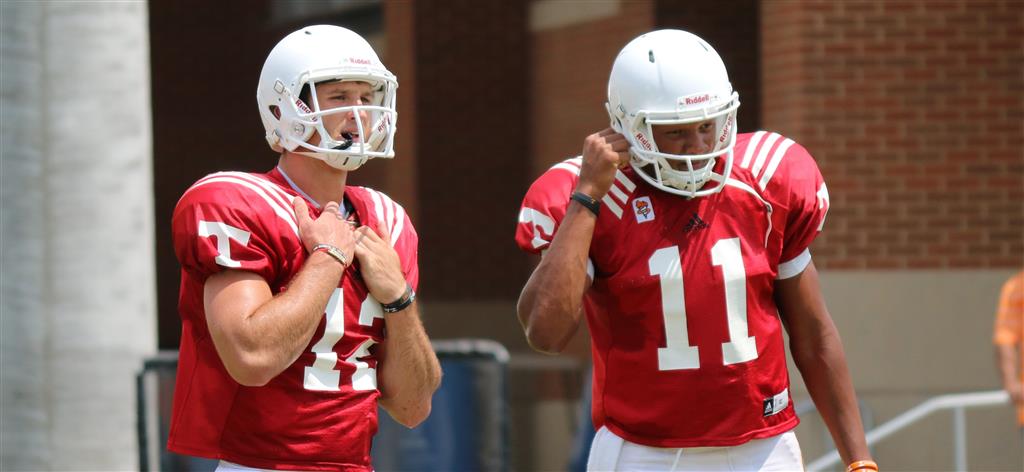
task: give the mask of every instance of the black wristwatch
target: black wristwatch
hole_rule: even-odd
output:
[[[571,200],[578,202],[592,212],[595,216],[599,215],[600,209],[600,202],[592,197],[584,193],[576,191],[571,194]]]
[[[411,286],[407,282],[407,286],[406,290],[400,298],[390,303],[382,304],[382,308],[385,313],[395,313],[403,310],[409,306],[415,301],[416,295]]]

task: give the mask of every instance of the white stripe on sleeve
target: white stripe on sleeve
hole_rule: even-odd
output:
[[[614,184],[610,187],[610,194],[614,195],[618,200],[624,204],[628,201],[628,197],[618,186]]]
[[[617,217],[621,219],[622,218],[623,210],[621,206],[613,200],[609,194],[606,194],[602,199],[602,201],[611,212]]]
[[[395,224],[394,219],[394,210],[396,205],[390,198],[383,194],[381,194],[382,200],[384,204],[385,214],[385,223],[387,226],[389,234],[393,232]]]
[[[624,173],[617,169],[615,176],[617,181],[621,183],[626,190],[631,194],[636,188],[636,184],[631,181]]]
[[[293,197],[286,192],[279,186],[267,180],[252,174],[241,172],[227,172],[223,174],[240,178],[255,183],[263,188],[285,208],[294,211],[291,204]]]
[[[396,211],[395,216],[395,221],[394,229],[391,233],[391,246],[394,247],[397,241],[400,237],[404,228],[405,212],[402,206],[401,206],[396,203],[395,206]]]
[[[755,161],[751,170],[751,174],[756,178],[760,172],[772,147],[781,135],[775,133],[771,133],[760,148],[757,154]]]
[[[384,221],[383,203],[382,203],[380,195],[376,192],[368,189],[374,205],[375,214],[378,221]]]
[[[195,184],[192,188],[198,187],[210,183],[222,182],[240,185],[251,190],[263,199],[267,204],[275,213],[279,217],[284,221],[297,236],[298,232],[294,214],[291,208],[286,209],[274,198],[269,195],[258,185],[242,179],[227,176],[221,177],[212,177],[201,181]]]
[[[778,273],[775,280],[781,280],[793,277],[803,272],[811,260],[811,255],[808,248],[804,250],[804,251],[794,258],[792,260],[779,264]]]
[[[769,161],[766,169],[759,182],[760,189],[764,189],[770,180],[780,164],[787,151],[795,142],[787,138],[779,146]]]
[[[559,169],[566,170],[573,173],[575,175],[579,175],[580,171],[580,167],[567,163],[563,162],[553,166],[552,169]]]
[[[754,152],[766,133],[765,131],[757,131],[750,139],[747,146],[742,160],[740,166],[743,168],[749,168],[750,163]]]

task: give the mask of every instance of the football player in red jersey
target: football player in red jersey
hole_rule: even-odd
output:
[[[826,187],[814,160],[803,147],[776,133],[737,134],[735,118],[739,103],[718,53],[699,37],[674,29],[642,34],[617,55],[609,80],[607,106],[612,126],[585,138],[582,157],[558,163],[536,180],[524,197],[515,240],[526,251],[543,255],[519,298],[518,315],[530,344],[541,352],[558,353],[574,334],[584,313],[590,328],[593,360],[592,417],[598,430],[590,451],[589,470],[800,470],[804,466],[793,429],[799,423],[791,403],[782,329],[789,333],[791,353],[843,457],[851,470],[877,470],[868,450],[841,342],[825,305],[808,248],[822,227],[829,203]]]
[[[320,25],[304,28],[283,38],[268,55],[259,80],[257,98],[269,145],[280,154],[277,167],[266,173],[221,172],[199,179],[180,199],[173,214],[173,240],[182,275],[179,305],[183,328],[168,449],[177,453],[220,459],[219,470],[257,469],[370,471],[371,440],[377,428],[377,402],[399,422],[411,428],[425,419],[441,376],[439,364],[420,321],[414,292],[418,284],[417,235],[404,209],[387,196],[369,188],[346,186],[346,175],[371,158],[392,158],[396,116],[395,105],[396,80],[363,38],[345,28]]]

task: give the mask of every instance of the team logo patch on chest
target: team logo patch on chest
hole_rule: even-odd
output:
[[[638,223],[642,223],[654,220],[655,214],[649,197],[645,196],[643,197],[635,198],[632,202],[632,206]]]

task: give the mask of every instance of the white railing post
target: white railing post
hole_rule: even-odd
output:
[[[966,425],[965,412],[963,406],[958,406],[953,409],[954,437],[954,458],[956,466],[956,470],[960,472],[967,472],[966,433]]]

